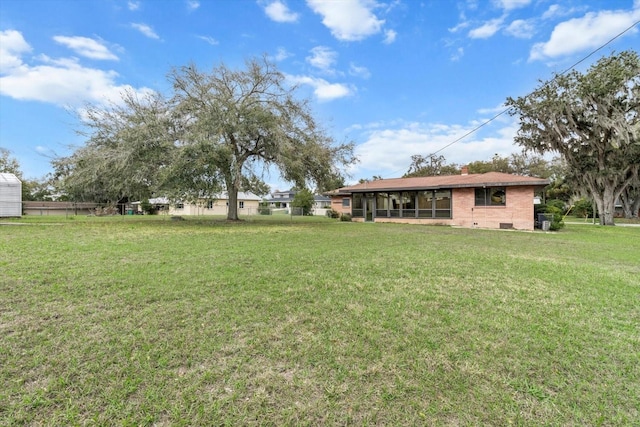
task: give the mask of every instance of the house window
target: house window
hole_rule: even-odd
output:
[[[428,191],[422,191],[418,192],[418,217],[423,218],[451,218],[451,190],[430,190]]]
[[[506,187],[488,187],[486,188],[475,188],[475,206],[506,206]]]
[[[244,201],[239,201],[239,208],[242,209],[244,208]]]
[[[207,209],[213,209],[213,204],[215,203],[211,200],[210,199],[207,203]]]
[[[176,205],[176,209],[184,209],[184,203],[177,203]]]
[[[343,198],[342,201],[342,207],[344,207],[348,208],[350,205],[350,199],[348,198]]]

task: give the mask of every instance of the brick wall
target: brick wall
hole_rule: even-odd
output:
[[[332,209],[342,214],[351,214],[351,198],[347,196],[332,196],[331,199],[331,209]],[[349,200],[349,206],[347,207],[343,207],[342,203],[344,198],[350,199]]]
[[[500,224],[512,224],[512,228],[523,230],[534,230],[534,207],[533,203],[534,187],[506,187],[506,206],[475,206],[474,195],[474,188],[454,189],[452,197],[453,218],[452,223],[457,226],[466,227],[491,228],[500,228]]]

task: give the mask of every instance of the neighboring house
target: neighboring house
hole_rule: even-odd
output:
[[[495,228],[511,228],[525,230],[534,230],[534,192],[549,184],[549,180],[496,172],[481,174],[468,174],[466,167],[460,175],[419,177],[376,180],[351,186],[340,188],[329,193],[332,200],[332,209],[344,214],[350,214],[354,221],[389,222],[424,224],[440,224],[464,227]]]
[[[21,217],[22,213],[22,183],[17,176],[11,173],[0,173],[0,217]]]
[[[225,192],[215,196],[213,199],[203,199],[196,203],[182,203],[180,202],[171,204],[167,198],[160,197],[160,198],[149,199],[149,203],[162,212],[166,212],[171,215],[227,215],[228,211],[228,194]],[[238,215],[253,215],[258,214],[259,203],[263,200],[258,196],[249,192],[238,192]],[[140,202],[135,202],[138,206]]]
[[[272,198],[266,200],[270,209],[284,209],[288,213],[294,198],[297,192],[292,190],[287,191],[277,191],[272,194]],[[324,215],[331,206],[331,198],[324,195],[314,195],[314,203],[312,207],[312,213],[315,215]]]

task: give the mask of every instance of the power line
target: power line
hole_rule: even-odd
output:
[[[640,20],[635,22],[630,26],[622,31],[600,46],[560,73],[556,75],[542,86],[543,87],[547,85],[557,77],[565,74],[572,70],[577,66],[604,48],[639,24],[640,24]],[[508,112],[511,108],[506,108],[489,119],[486,120],[463,135],[439,149],[426,156],[431,157],[440,152],[464,139],[495,120],[499,117]]]

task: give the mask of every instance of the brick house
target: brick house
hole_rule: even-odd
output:
[[[401,178],[377,180],[337,189],[327,194],[332,198],[331,206],[335,211],[352,215],[353,221],[370,222],[391,222],[421,224],[437,224],[463,227],[494,228],[511,228],[523,230],[534,230],[534,192],[549,184],[550,180],[495,172],[480,174],[468,174],[466,166],[460,175]]]

